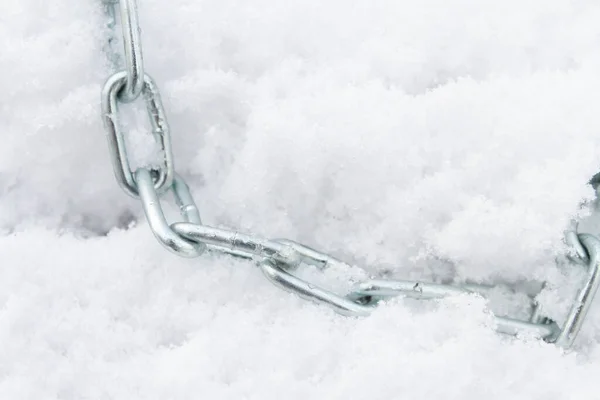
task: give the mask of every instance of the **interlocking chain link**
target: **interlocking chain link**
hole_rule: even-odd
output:
[[[206,253],[225,254],[255,262],[273,284],[302,298],[328,306],[341,315],[356,317],[368,316],[380,302],[399,296],[421,299],[437,299],[460,294],[476,294],[486,297],[493,287],[472,284],[456,285],[423,282],[412,280],[388,280],[372,279],[354,284],[342,295],[297,277],[295,270],[302,265],[310,265],[322,269],[334,266],[351,269],[350,265],[329,255],[288,239],[269,240],[238,232],[204,225],[197,207],[185,181],[175,173],[171,148],[170,134],[158,87],[144,69],[136,0],[108,0],[106,4],[109,17],[108,27],[116,28],[116,17],[118,13],[122,31],[122,42],[124,49],[124,68],[120,68],[118,55],[108,53],[117,71],[107,79],[102,92],[102,115],[107,134],[111,158],[117,182],[127,194],[140,200],[151,230],[160,243],[173,253],[185,257],[196,257]],[[544,316],[535,299],[530,297],[529,318],[525,320],[495,316],[496,331],[513,335],[527,333],[567,349],[573,344],[600,284],[600,240],[593,235],[578,234],[573,230],[566,233],[566,241],[574,248],[573,264],[581,264],[587,268],[586,278],[576,296],[562,327]],[[162,158],[157,169],[140,168],[132,172],[119,116],[119,104],[135,102],[142,95],[150,120],[153,136],[161,150]],[[180,210],[182,220],[171,223],[166,219],[160,196],[167,191],[171,192]],[[116,38],[111,36],[109,42],[109,50]]]
[[[118,183],[127,194],[135,198],[139,196],[136,180],[130,166],[124,134],[121,128],[119,113],[119,104],[135,102],[142,95],[148,114],[153,136],[163,157],[158,168],[151,171],[155,189],[160,193],[166,192],[172,185],[175,173],[173,161],[169,128],[160,96],[159,90],[154,81],[149,75],[144,73],[142,52],[136,0],[124,0],[120,1],[110,0],[105,3],[109,20],[107,26],[112,30],[107,47],[110,61],[116,71],[105,82],[102,92],[102,116],[106,131],[114,173]],[[117,42],[115,29],[117,24],[117,14],[122,28],[122,42],[124,50],[124,57],[115,56],[114,42]],[[124,58],[124,69],[120,70],[120,62]]]
[[[119,0],[121,21],[127,77],[122,91],[120,94],[120,100],[126,102],[131,102],[136,100],[141,94],[147,79],[144,73],[141,42],[136,0]]]
[[[115,29],[117,22],[116,15],[120,16],[122,32],[121,36],[123,41],[125,70],[127,74],[125,86],[120,94],[120,100],[124,102],[131,102],[136,100],[140,95],[142,91],[144,83],[144,72],[140,32],[136,0],[105,0],[106,11],[109,17],[108,28],[112,31],[109,38],[108,49],[110,59],[115,69],[119,69],[121,58],[113,48],[113,45],[116,40]]]
[[[121,101],[121,94],[127,88],[128,74],[125,70],[114,73],[106,82],[102,92],[102,114],[106,130],[114,172],[118,183],[128,195],[137,198],[139,195],[136,181],[131,170],[124,136],[121,130],[118,105]],[[154,187],[161,193],[166,191],[171,187],[174,176],[174,170],[169,127],[167,122],[157,86],[149,75],[144,75],[142,92],[150,121],[154,138],[160,148],[163,158],[160,168],[152,171]]]

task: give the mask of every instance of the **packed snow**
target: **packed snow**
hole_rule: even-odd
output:
[[[205,223],[270,237],[287,237],[330,253],[377,276],[513,284],[531,289],[548,282],[540,298],[547,314],[561,323],[581,279],[582,267],[555,262],[564,253],[563,232],[574,218],[584,218],[594,194],[587,181],[600,170],[600,3],[593,0],[510,0],[489,2],[478,0],[282,0],[140,0],[139,6],[146,71],[158,81],[171,129],[177,171],[190,183]],[[489,310],[514,315],[523,312],[524,296],[498,296],[488,301],[473,295],[423,303],[399,299],[385,304],[366,319],[346,318],[274,287],[252,263],[216,257],[179,258],[158,245],[144,220],[139,202],[124,195],[114,179],[100,113],[100,91],[111,70],[106,51],[109,32],[101,0],[1,0],[0,5],[0,129],[0,399],[481,399],[599,399],[594,382],[600,371],[600,301],[596,301],[572,352],[532,338],[496,335]],[[126,106],[131,156],[140,163],[152,155],[143,114]],[[343,286],[353,272],[328,271],[315,278],[326,285]],[[600,234],[597,224],[588,222],[584,230]]]

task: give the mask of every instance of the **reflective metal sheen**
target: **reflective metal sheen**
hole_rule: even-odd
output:
[[[176,254],[186,257],[196,257],[203,253],[206,247],[204,243],[194,242],[186,239],[172,230],[164,215],[158,195],[155,189],[150,171],[143,168],[136,170],[135,177],[141,202],[148,222],[153,233],[162,245]],[[179,192],[173,191],[178,203],[182,204],[191,200],[191,196],[187,196],[187,186],[178,176],[175,181],[179,188]],[[192,199],[192,204],[187,204],[181,208],[183,216],[185,220],[200,220],[198,211]],[[184,192],[183,197],[180,192]]]
[[[111,27],[114,28],[116,18],[114,18],[116,14],[115,9],[118,4],[121,27],[124,56],[126,78],[126,82],[124,86],[118,94],[120,100],[124,102],[132,102],[136,100],[142,92],[144,84],[144,73],[140,29],[138,19],[137,3],[136,0],[121,0],[116,2],[110,1],[107,5],[112,16]]]
[[[126,193],[134,198],[138,198],[138,188],[131,169],[126,146],[126,142],[120,125],[118,92],[126,85],[127,74],[123,71],[114,74],[106,81],[102,93],[102,115],[107,136],[113,169],[117,182]],[[154,179],[154,186],[156,190],[162,193],[170,188],[173,180],[174,170],[169,128],[160,96],[157,86],[149,75],[145,75],[143,89],[144,99],[154,138],[158,144],[163,158],[160,163]]]
[[[599,266],[600,260],[600,240],[594,236],[589,234],[579,234],[578,238],[589,256],[588,268],[585,282],[575,298],[564,326],[556,341],[556,344],[565,348],[571,347],[577,335],[580,331],[591,304],[598,290],[600,282]]]

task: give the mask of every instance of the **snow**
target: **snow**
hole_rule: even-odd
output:
[[[561,322],[583,271],[576,266],[558,266],[554,258],[565,251],[561,234],[594,193],[586,183],[599,169],[600,39],[600,5],[594,1],[372,0],[368,1],[266,0],[140,1],[140,17],[146,69],[158,82],[171,127],[176,167],[191,186],[205,222],[271,237],[291,237],[374,272],[397,277],[483,282],[519,282],[528,287],[545,280],[550,283],[540,298],[549,315]],[[488,304],[480,297],[464,296],[423,304],[398,300],[385,305],[367,319],[344,318],[273,287],[253,264],[217,258],[182,259],[166,251],[155,241],[141,215],[141,205],[121,192],[114,180],[100,116],[100,90],[111,69],[104,53],[107,31],[100,1],[3,0],[0,4],[0,68],[2,145],[0,149],[0,399],[196,399],[344,398],[361,399],[533,399],[598,398],[592,384],[600,369],[600,304],[595,304],[572,353],[530,338],[511,338],[494,334]],[[144,118],[130,118],[137,158],[151,153],[143,140]],[[518,296],[491,303],[495,310],[517,309],[524,299]],[[331,271],[321,278],[336,285]],[[600,233],[593,222],[585,230]]]

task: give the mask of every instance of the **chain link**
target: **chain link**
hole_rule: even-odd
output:
[[[114,74],[106,81],[102,93],[102,114],[107,135],[113,168],[118,183],[127,194],[135,198],[139,196],[137,184],[130,166],[126,145],[126,141],[121,128],[118,105],[120,100],[118,94],[125,86],[127,82],[127,74],[124,70]],[[163,156],[162,165],[157,169],[153,171],[153,183],[156,190],[162,193],[168,190],[172,184],[174,175],[174,169],[169,128],[164,111],[158,88],[150,76],[145,74],[142,91],[154,138],[160,148],[160,152]]]
[[[136,0],[106,0],[107,13],[109,18],[108,28],[114,30],[116,26],[116,15],[120,15],[124,51],[125,69],[127,73],[126,83],[119,93],[119,100],[126,102],[131,102],[136,100],[142,92],[144,84],[144,73],[141,40]],[[116,70],[120,69],[119,63],[122,58],[117,55],[111,58]],[[113,32],[109,40],[113,41],[116,39]],[[113,47],[109,42],[109,48]]]
[[[135,177],[139,191],[139,194],[146,218],[154,235],[163,246],[176,254],[186,257],[195,257],[203,253],[205,247],[200,243],[193,242],[179,235],[172,230],[163,212],[160,200],[154,186],[151,173],[149,170],[141,168],[135,172]],[[173,184],[173,193],[177,203],[182,203],[191,200],[191,196],[181,196],[182,192],[189,194],[187,186],[181,178],[177,177]],[[185,221],[198,221],[195,223],[201,223],[198,211],[194,203],[186,204],[181,208],[183,217]]]
[[[204,225],[197,207],[185,181],[174,172],[169,131],[158,88],[154,82],[144,71],[136,4],[135,0],[121,0],[119,9],[125,57],[125,69],[116,72],[108,78],[102,92],[102,111],[113,167],[117,181],[127,194],[140,199],[151,230],[160,243],[170,251],[184,257],[197,257],[204,253],[225,254],[254,262],[258,265],[267,279],[275,285],[302,298],[324,305],[345,316],[361,317],[370,315],[378,304],[399,296],[420,299],[438,299],[461,294],[473,294],[488,296],[493,287],[473,284],[454,285],[405,280],[390,280],[372,279],[354,284],[345,294],[340,294],[302,279],[294,273],[300,265],[309,265],[322,269],[333,266],[350,269],[350,265],[327,254],[288,239],[269,240],[238,232]],[[544,316],[543,311],[530,295],[529,319],[524,320],[501,316],[494,316],[497,331],[511,335],[524,334],[533,335],[564,348],[570,348],[578,334],[600,283],[600,239],[588,234],[578,234],[575,229],[567,231],[565,240],[574,248],[573,265],[581,264],[587,268],[586,278],[576,296],[562,327]],[[134,101],[143,94],[155,139],[163,152],[163,159],[158,170],[140,168],[133,172],[130,166],[123,133],[120,124],[118,104]],[[181,215],[181,221],[168,223],[159,196],[168,191],[172,193]],[[109,26],[115,27],[115,0],[107,3],[109,10]],[[108,54],[113,61],[121,59],[118,55]],[[115,39],[111,37],[108,48]]]
[[[586,277],[585,281],[573,302],[565,323],[561,332],[556,341],[559,346],[567,348],[571,346],[580,330],[591,305],[591,303],[597,291],[600,284],[600,240],[594,236],[589,234],[579,234],[578,239],[582,244],[587,255],[588,260]]]

